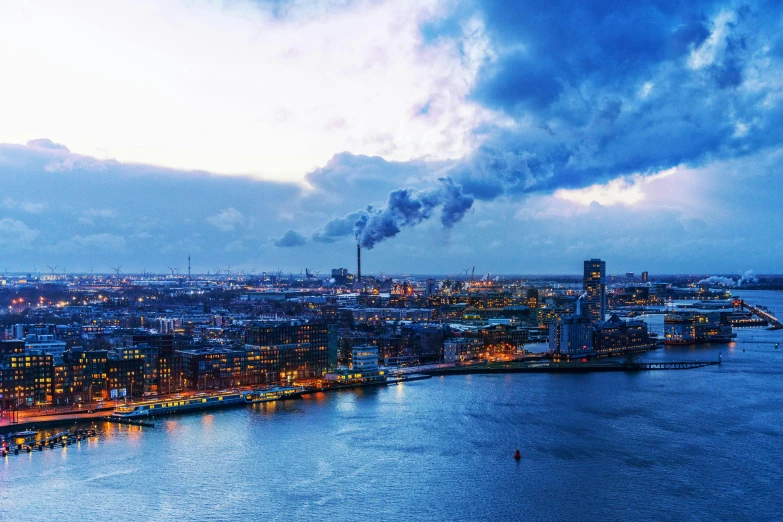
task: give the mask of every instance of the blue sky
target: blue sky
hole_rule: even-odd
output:
[[[169,2],[0,2],[0,267],[23,272],[49,265],[102,272],[119,263],[129,270],[165,271],[167,266],[184,266],[189,253],[198,271],[220,268],[295,271],[353,265],[355,233],[366,248],[365,271],[457,273],[469,266],[495,273],[577,273],[583,258],[603,257],[610,272],[781,272],[780,164],[783,151],[783,10],[778,2],[481,2],[477,1]]]

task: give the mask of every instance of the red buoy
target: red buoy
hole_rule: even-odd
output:
[[[514,458],[514,459],[518,460],[521,459],[521,455],[519,450],[518,449],[515,451]]]

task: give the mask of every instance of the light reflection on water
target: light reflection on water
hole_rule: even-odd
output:
[[[0,466],[0,520],[96,520],[114,516],[123,520],[238,520],[266,518],[292,520],[442,519],[447,520],[531,519],[540,520],[777,520],[783,509],[783,406],[783,352],[770,345],[738,342],[731,345],[679,346],[648,352],[646,359],[716,359],[721,352],[725,364],[698,370],[574,375],[479,375],[439,378],[380,389],[309,395],[299,400],[159,419],[152,428],[101,423],[99,437],[64,448],[5,458]],[[751,300],[783,312],[780,293],[765,293]],[[783,332],[740,331],[740,339],[781,339]],[[524,456],[518,463],[510,457],[519,448]]]

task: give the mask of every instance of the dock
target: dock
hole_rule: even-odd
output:
[[[118,424],[129,425],[154,428],[156,426],[153,422],[136,419],[124,418],[126,419],[111,416],[107,416],[102,418],[104,421]]]
[[[715,365],[721,365],[720,361],[698,362],[700,361],[673,361],[669,362],[638,362],[633,365],[638,366],[640,371],[651,370],[673,370],[692,369]]]
[[[768,330],[776,330],[783,329],[783,323],[782,323],[766,309],[762,309],[761,305],[753,306],[748,304],[742,299],[735,299],[733,303],[735,308],[744,308],[751,312],[752,314],[765,320],[770,324]]]
[[[650,362],[631,362],[606,361],[604,362],[552,362],[522,363],[516,362],[450,367],[421,370],[420,373],[435,376],[481,374],[524,373],[584,373],[607,372],[637,372],[642,371],[695,369],[715,365],[721,365],[720,361],[672,361]]]
[[[421,380],[429,379],[433,376],[422,371],[417,374],[411,374],[399,377],[388,378],[386,381],[367,382],[363,382],[323,387],[324,388],[313,388],[306,391],[305,394],[323,392],[339,391],[363,388],[367,388],[391,386]]]

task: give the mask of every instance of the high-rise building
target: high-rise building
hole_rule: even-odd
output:
[[[583,299],[582,309],[583,313],[592,321],[604,321],[606,314],[606,287],[605,283],[606,275],[606,270],[605,261],[598,259],[584,260],[584,271],[583,288],[586,295]]]
[[[647,271],[643,271],[642,274],[642,282],[646,283],[647,281],[648,283],[648,273]]]

